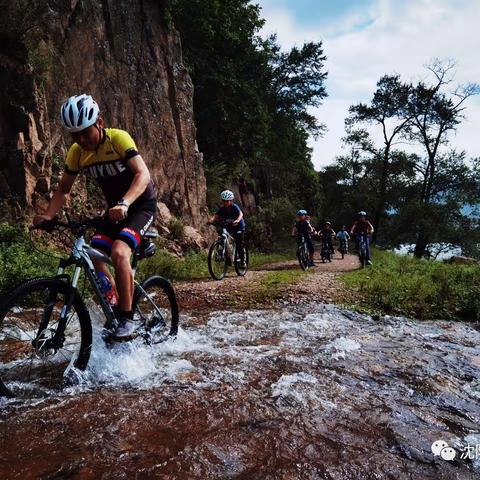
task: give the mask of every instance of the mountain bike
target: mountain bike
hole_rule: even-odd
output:
[[[326,261],[331,262],[331,258],[332,252],[331,243],[328,238],[326,238],[322,236],[321,253],[320,251],[322,263],[326,263]]]
[[[360,261],[362,268],[366,267],[367,261],[367,250],[368,234],[364,233],[358,235],[358,253]]]
[[[208,267],[211,277],[216,280],[222,280],[227,273],[229,266],[233,264],[235,271],[238,276],[245,276],[247,272],[249,263],[249,253],[248,249],[244,244],[244,264],[241,263],[241,257],[234,238],[227,229],[228,226],[232,225],[232,221],[227,220],[220,225],[218,238],[214,241],[209,250],[208,257]]]
[[[98,225],[102,217],[74,222],[47,221],[35,228],[52,232],[56,230],[75,238],[68,258],[60,258],[56,276],[28,280],[18,286],[0,300],[0,396],[15,397],[33,388],[55,388],[67,379],[75,376],[75,370],[85,370],[88,364],[92,347],[92,325],[90,315],[79,288],[80,274],[84,272],[84,284],[88,281],[95,299],[100,306],[106,321],[101,336],[107,343],[111,342],[113,332],[118,324],[112,307],[102,292],[101,284],[94,267],[92,259],[97,259],[111,265],[111,259],[100,251],[89,246],[85,239],[86,231]],[[174,289],[168,280],[159,276],[152,276],[139,283],[135,281],[132,308],[138,327],[135,333],[145,344],[156,344],[175,337],[178,331],[179,313]],[[152,240],[158,234],[146,231],[139,246],[133,254],[131,264],[135,274],[139,260],[153,256],[156,248]],[[65,271],[73,265],[73,273],[69,275]]]
[[[301,268],[305,271],[309,269],[310,263],[310,257],[308,249],[307,244],[303,235],[300,235],[298,241],[298,246],[296,254]]]
[[[343,260],[345,256],[348,252],[348,243],[346,239],[340,239],[339,251],[341,255],[341,257]]]

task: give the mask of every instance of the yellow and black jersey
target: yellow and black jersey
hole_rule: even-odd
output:
[[[73,176],[82,171],[90,177],[96,179],[101,188],[109,207],[114,206],[126,193],[130,187],[133,180],[134,174],[128,165],[128,160],[139,154],[133,138],[125,131],[111,128],[107,128],[103,130],[101,143],[95,151],[85,151],[76,142],[71,146],[67,154],[65,171]],[[139,204],[145,201],[155,199],[156,195],[154,183],[152,179],[144,192],[134,203]]]

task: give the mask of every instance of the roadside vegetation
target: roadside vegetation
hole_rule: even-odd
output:
[[[421,260],[384,251],[373,249],[373,266],[365,269],[347,273],[342,277],[346,287],[355,291],[358,300],[356,307],[363,311],[405,316],[420,319],[445,319],[478,320],[480,313],[480,265],[453,265],[435,261]]]
[[[210,278],[207,263],[207,252],[188,251],[183,258],[176,257],[165,250],[160,249],[154,256],[146,261],[141,263],[139,269],[139,278],[143,278],[156,274],[162,275],[171,280],[192,280]],[[249,269],[254,269],[270,263],[285,261],[293,258],[293,253],[263,253],[254,251],[250,253],[250,258]]]
[[[36,245],[39,251],[33,249],[33,245],[27,232],[23,225],[10,225],[6,223],[0,223],[0,292],[5,293],[12,290],[16,285],[29,278],[54,274],[58,261],[54,256],[55,252],[46,246],[39,243]],[[40,251],[48,253],[44,255]]]
[[[29,278],[43,276],[50,276],[55,274],[59,257],[64,257],[67,253],[56,250],[41,237],[32,241],[29,233],[23,225],[10,225],[6,223],[0,223],[0,292],[4,293],[9,291],[16,285]],[[156,254],[151,258],[140,263],[138,274],[139,279],[156,274],[164,276],[172,280],[188,280],[209,278],[207,263],[207,252],[188,251],[183,258],[176,257],[163,249],[158,249]],[[290,260],[294,257],[292,252],[280,253],[270,253],[250,252],[250,269],[258,268],[265,264]]]

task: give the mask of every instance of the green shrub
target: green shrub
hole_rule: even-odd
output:
[[[168,227],[174,239],[181,240],[184,238],[184,226],[183,222],[179,219],[175,217],[172,217],[169,222]]]
[[[460,319],[475,320],[480,317],[480,266],[451,265],[435,261],[420,260],[410,257],[396,255],[390,252],[384,252],[373,249],[373,266],[366,269],[348,273],[343,276],[346,286],[353,288],[358,291],[362,306],[394,315],[405,315],[421,319]]]
[[[45,245],[40,242],[34,244],[30,238],[24,225],[11,225],[4,223],[0,223],[0,292],[5,293],[26,279],[33,277],[51,275],[55,273],[58,262],[57,258],[53,257],[53,252]]]

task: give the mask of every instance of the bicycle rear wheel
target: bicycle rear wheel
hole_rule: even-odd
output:
[[[366,248],[364,243],[363,242],[360,244],[359,253],[359,257],[362,269],[363,268],[366,266]]]
[[[236,248],[235,255],[234,267],[238,276],[245,276],[248,270],[249,260],[249,252],[247,247],[244,247],[244,253],[245,267],[242,267],[239,260],[240,260],[239,254],[237,249]]]
[[[70,289],[69,285],[59,279],[41,278],[27,281],[19,286],[3,300],[0,306],[0,396],[16,397],[21,396],[44,396],[51,388],[57,388],[62,384],[65,374],[73,367],[82,370],[86,368],[90,356],[92,340],[92,331],[89,313],[80,297],[76,294],[66,321],[66,325],[62,334],[56,335],[59,327],[60,314],[67,300]]]
[[[308,270],[309,266],[309,258],[310,258],[307,250],[305,246],[303,245],[302,245],[298,248],[297,253],[297,257],[299,261],[300,266],[304,271]]]
[[[227,272],[228,267],[228,263],[227,252],[224,252],[224,247],[223,243],[217,240],[211,246],[208,255],[208,268],[211,275],[213,279],[218,280],[222,280],[225,276]]]
[[[171,283],[165,278],[158,276],[153,276],[148,278],[143,282],[135,287],[132,309],[134,313],[134,319],[141,322],[142,326],[139,331],[140,335],[143,336],[147,343],[152,344],[160,343],[170,338],[175,337],[178,331],[179,317],[179,311],[175,292]]]

